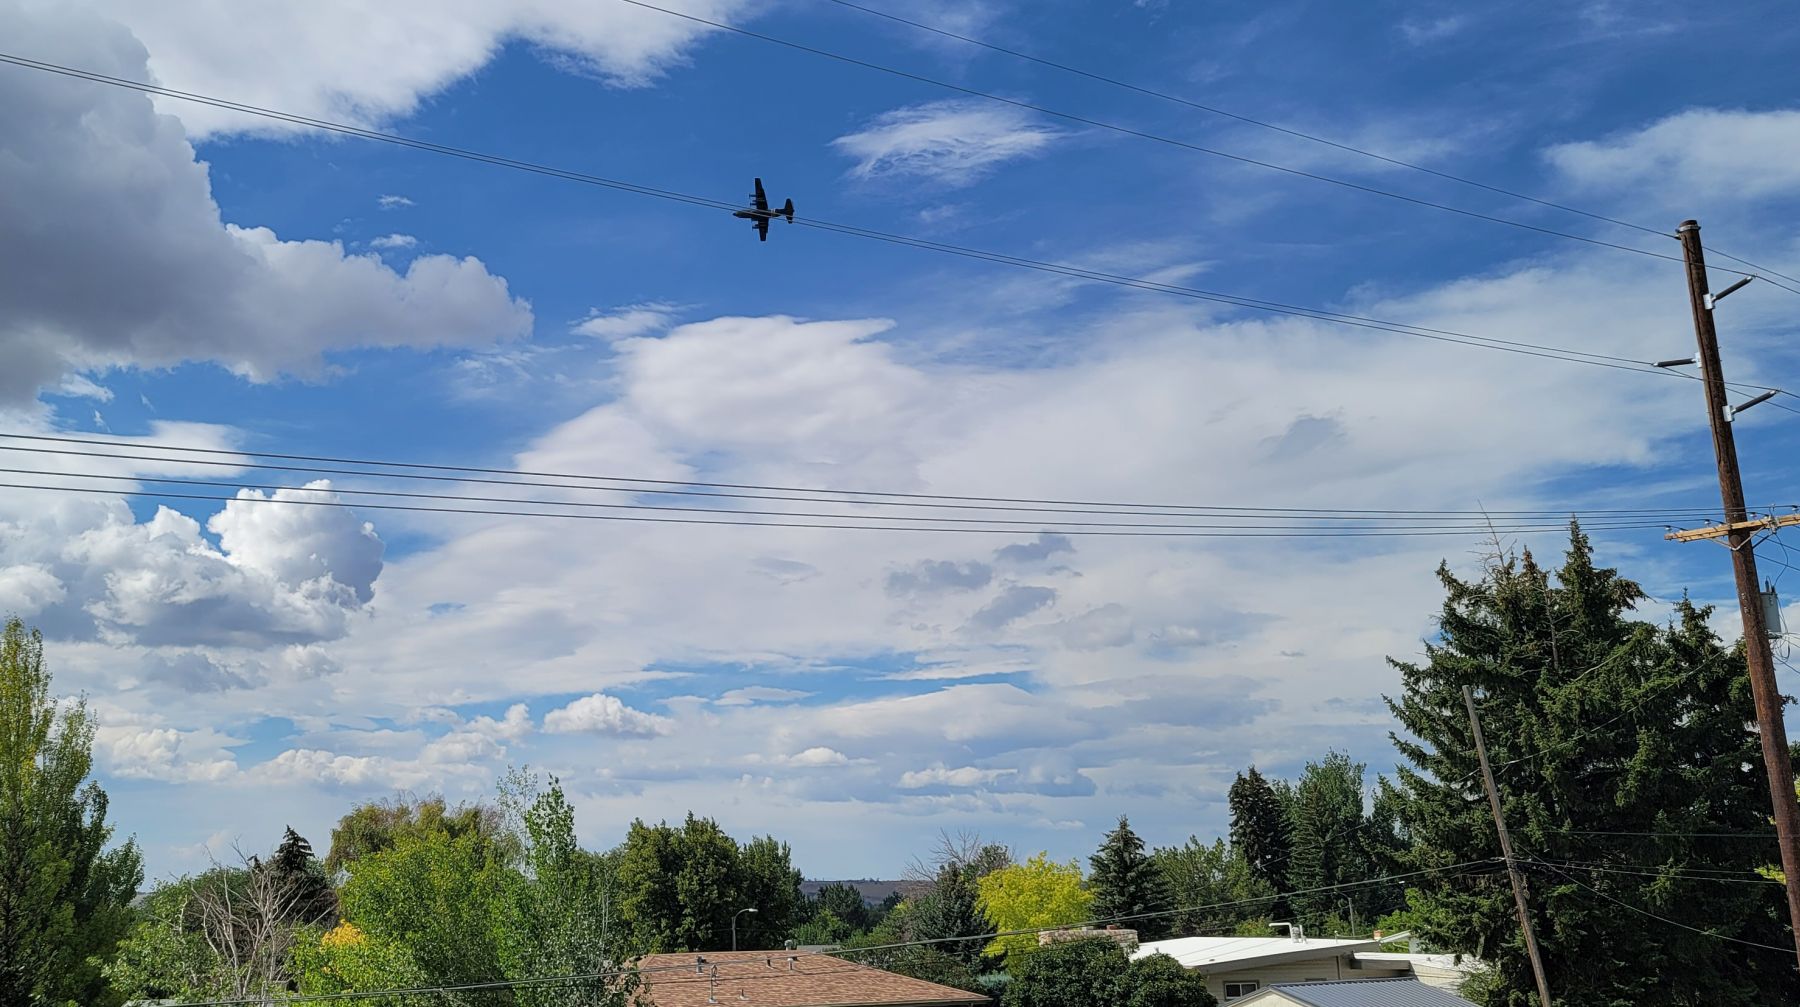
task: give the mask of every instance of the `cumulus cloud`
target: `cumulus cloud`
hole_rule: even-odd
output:
[[[390,210],[411,207],[415,205],[413,200],[403,195],[393,194],[383,194],[378,199],[378,206],[384,210]]]
[[[1008,161],[1039,153],[1062,134],[1034,120],[1027,111],[971,99],[942,101],[896,109],[876,117],[861,130],[835,139],[832,146],[858,160],[850,174],[864,179],[891,176],[927,178],[950,186],[970,185]]]
[[[153,53],[149,69],[159,83],[182,90],[221,95],[302,115],[372,125],[414,111],[420,100],[477,71],[510,42],[524,42],[556,64],[622,86],[646,85],[683,61],[692,43],[707,29],[693,22],[617,3],[573,4],[542,0],[502,3],[459,3],[449,6],[424,0],[396,0],[372,6],[339,0],[297,6],[262,0],[227,25],[202,5],[137,3],[132,0],[87,0],[93,6],[129,25]],[[169,101],[163,111],[178,114],[196,135],[245,130],[287,132],[297,128],[210,107]],[[685,0],[682,10],[710,20],[727,21],[745,6],[743,0]]]
[[[478,717],[468,723],[468,730],[474,733],[493,738],[516,741],[530,734],[534,728],[528,706],[523,703],[516,703],[509,706],[502,719],[497,720],[486,716]]]
[[[41,563],[0,568],[0,599],[5,599],[5,605],[9,613],[24,618],[33,616],[51,603],[62,601],[67,596],[66,588],[60,579]]]
[[[1055,554],[1075,552],[1074,547],[1068,536],[1050,533],[1040,533],[1033,542],[1025,543],[1016,543],[1005,546],[996,551],[996,561],[1018,564],[1040,562]]]
[[[789,757],[786,761],[789,766],[809,768],[846,765],[851,761],[844,754],[828,747],[815,746],[803,750]]]
[[[918,789],[936,786],[959,788],[974,788],[989,785],[1016,772],[1011,769],[984,769],[971,766],[948,768],[940,763],[926,769],[904,772],[898,780],[898,786],[904,789]]]
[[[9,76],[9,98],[0,113],[0,220],[0,299],[9,306],[0,323],[0,350],[10,363],[0,374],[0,403],[23,401],[74,373],[112,366],[165,366],[187,361],[212,361],[255,381],[286,372],[316,372],[327,352],[361,346],[398,347],[475,346],[521,335],[531,327],[530,310],[476,259],[422,255],[398,273],[372,255],[352,255],[336,242],[281,239],[268,229],[226,223],[212,198],[207,167],[198,162],[179,121],[155,113],[147,95],[20,71]],[[39,56],[129,78],[147,78],[145,49],[124,28],[73,5],[13,7],[0,7],[0,35]]]
[[[237,775],[238,767],[235,759],[214,753],[215,757],[192,758],[189,749],[196,734],[165,727],[132,727],[113,729],[102,727],[95,738],[102,745],[110,772],[124,778],[149,779],[170,782],[217,782]]]
[[[637,710],[627,706],[615,697],[599,693],[576,700],[564,707],[550,712],[544,717],[544,728],[547,732],[560,734],[581,733],[639,737],[650,737],[669,732],[670,722],[667,718]]]
[[[246,489],[209,520],[207,528],[219,537],[217,549],[202,534],[198,521],[163,507],[148,522],[136,523],[125,508],[107,509],[99,522],[59,542],[53,566],[70,589],[64,604],[78,604],[104,634],[148,645],[252,645],[313,642],[342,636],[350,616],[369,601],[382,566],[382,542],[354,513],[334,507],[282,506],[269,500],[337,500],[321,480],[301,489],[281,489],[269,495]],[[165,673],[190,680],[228,681],[210,673],[196,677],[191,667]]]
[[[890,571],[886,579],[886,591],[893,595],[925,594],[938,592],[975,590],[987,586],[993,575],[992,568],[985,564],[971,561],[963,563],[941,560],[924,560],[905,568]]]
[[[995,630],[1024,617],[1052,603],[1056,597],[1056,591],[1052,588],[1040,586],[1014,585],[1007,588],[971,616],[969,624],[980,629]]]
[[[370,247],[379,250],[397,250],[414,248],[418,243],[417,238],[411,235],[398,233],[391,233],[374,239],[369,242]]]

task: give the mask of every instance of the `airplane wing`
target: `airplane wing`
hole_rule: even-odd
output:
[[[759,217],[754,224],[759,233],[759,241],[767,241],[769,221],[768,217]]]
[[[767,211],[769,207],[763,184],[759,176],[755,181],[755,190],[753,195],[754,207],[758,210]]]

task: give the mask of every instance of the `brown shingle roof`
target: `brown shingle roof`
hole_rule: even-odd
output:
[[[914,1005],[974,1005],[988,1002],[985,996],[901,975],[837,957],[778,951],[649,954],[638,962],[641,973],[640,1001],[659,1007],[910,1007]]]

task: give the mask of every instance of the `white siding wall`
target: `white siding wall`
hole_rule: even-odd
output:
[[[1279,983],[1289,983],[1313,980],[1356,979],[1371,979],[1410,976],[1411,971],[1370,968],[1351,969],[1349,962],[1339,956],[1300,962],[1283,963],[1228,972],[1223,971],[1207,972],[1207,981],[1210,992],[1223,1003],[1225,982],[1256,981],[1261,989]]]

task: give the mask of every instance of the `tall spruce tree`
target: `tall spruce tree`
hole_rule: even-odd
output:
[[[143,877],[139,854],[133,841],[107,851],[112,829],[106,822],[107,796],[96,783],[88,780],[95,727],[83,700],[59,705],[48,693],[52,675],[44,668],[41,637],[12,617],[0,632],[0,1005],[101,1004],[111,1002],[100,969],[130,925],[129,903]]]
[[[286,828],[283,839],[264,868],[274,872],[291,905],[289,922],[308,923],[323,923],[336,914],[336,897],[309,842],[290,827]]]
[[[1146,852],[1144,842],[1130,827],[1126,816],[1121,815],[1116,828],[1105,836],[1099,849],[1090,859],[1090,884],[1094,894],[1093,915],[1098,920],[1132,917],[1120,924],[1137,930],[1142,940],[1156,940],[1168,935],[1175,920],[1167,913],[1175,907],[1171,888],[1159,865]]]
[[[1406,762],[1383,794],[1411,843],[1397,855],[1411,870],[1441,870],[1412,881],[1412,915],[1427,941],[1474,954],[1496,965],[1494,1004],[1522,1007],[1536,999],[1506,878],[1492,868],[1456,869],[1450,865],[1495,859],[1500,851],[1485,799],[1461,689],[1473,686],[1514,844],[1529,879],[1531,911],[1551,985],[1561,1003],[1753,1005],[1800,1002],[1792,956],[1752,945],[1786,946],[1780,887],[1748,882],[1768,856],[1765,843],[1708,836],[1767,834],[1767,803],[1742,652],[1724,648],[1707,626],[1708,611],[1683,600],[1666,626],[1628,617],[1645,593],[1614,570],[1596,567],[1587,537],[1572,526],[1566,561],[1554,578],[1525,555],[1496,554],[1478,580],[1466,581],[1440,567],[1447,598],[1424,664],[1395,661],[1404,690],[1388,703],[1406,732],[1393,738]]]
[[[1289,811],[1292,851],[1287,867],[1292,912],[1310,931],[1320,933],[1335,923],[1361,931],[1380,913],[1391,910],[1398,894],[1387,886],[1363,884],[1376,878],[1381,872],[1365,835],[1364,790],[1366,764],[1356,762],[1344,753],[1334,751],[1318,762],[1309,762],[1294,789]]]
[[[1231,816],[1230,834],[1232,846],[1244,857],[1252,876],[1278,893],[1288,891],[1289,860],[1292,852],[1291,822],[1281,793],[1253,765],[1237,776],[1228,792],[1228,803]],[[1284,899],[1278,899],[1263,911],[1285,918],[1291,912]]]

